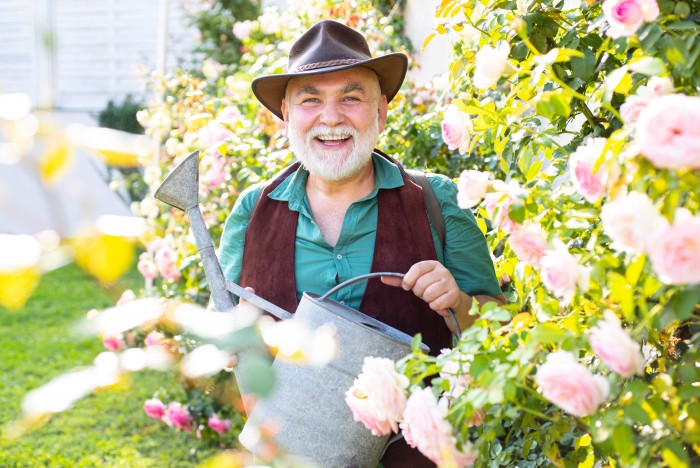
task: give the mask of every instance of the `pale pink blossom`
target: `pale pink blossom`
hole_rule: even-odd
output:
[[[227,174],[223,158],[215,156],[206,157],[208,168],[202,177],[202,182],[213,188],[221,186],[225,180]]]
[[[191,416],[187,407],[177,402],[171,402],[166,409],[163,419],[167,424],[186,431],[189,432],[192,430],[193,417]]]
[[[163,245],[155,254],[155,262],[161,275],[167,280],[178,281],[180,277],[180,273],[177,266],[177,255],[170,247]]]
[[[544,255],[547,248],[547,233],[537,223],[531,222],[527,222],[523,226],[511,233],[509,240],[510,247],[517,256],[519,260],[526,264],[539,268],[541,260]]]
[[[147,252],[143,252],[139,257],[139,261],[137,267],[138,271],[147,279],[152,280],[158,277],[158,269],[156,265],[153,260],[152,256]]]
[[[508,66],[508,58],[510,51],[510,45],[506,42],[500,42],[495,48],[488,45],[482,46],[475,56],[475,68],[473,80],[474,86],[479,89],[486,89],[497,83],[499,79],[505,72]]]
[[[208,419],[207,425],[212,429],[218,433],[222,435],[229,431],[232,425],[231,421],[228,419],[223,419],[216,415],[211,415]]]
[[[393,361],[385,358],[366,357],[363,363],[362,372],[355,380],[353,385],[345,394],[345,400],[352,412],[354,420],[360,422],[376,436],[385,435],[398,431],[398,425],[406,404],[406,389],[409,383],[407,377],[396,372]]]
[[[120,335],[102,335],[102,341],[105,348],[110,351],[117,351],[122,349],[126,346],[123,337]]]
[[[219,112],[217,116],[217,120],[228,123],[237,121],[243,116],[237,106],[233,106],[228,106],[223,109]]]
[[[629,377],[635,374],[642,375],[644,362],[640,344],[633,340],[626,331],[622,329],[619,319],[609,311],[606,311],[605,318],[597,322],[595,326],[590,328],[590,343],[592,348],[598,356],[611,370],[625,377]]]
[[[632,124],[637,121],[641,113],[646,107],[650,101],[649,100],[637,95],[629,95],[620,108],[620,114],[625,124]]]
[[[640,97],[649,101],[655,98],[673,93],[674,89],[673,83],[670,78],[654,76],[649,79],[646,84],[642,85],[637,89],[636,94]]]
[[[687,209],[677,209],[672,224],[659,231],[648,249],[652,265],[660,280],[667,284],[682,285],[700,283],[700,216],[692,216]]]
[[[233,34],[239,39],[243,40],[249,38],[251,34],[253,27],[254,23],[250,20],[243,21],[239,21],[234,23],[232,30]]]
[[[457,106],[450,104],[443,113],[443,120],[441,124],[441,129],[443,140],[448,146],[448,150],[453,150],[458,149],[460,154],[464,154],[468,151],[473,129],[471,119],[468,114],[461,111]]]
[[[635,33],[644,22],[654,21],[659,15],[659,8],[656,0],[605,0],[603,3],[603,13],[610,26],[607,32],[608,36],[614,38],[630,36]]]
[[[468,389],[469,385],[473,380],[469,373],[470,362],[461,354],[454,355],[452,349],[447,348],[442,350],[438,358],[441,365],[440,372],[440,377],[449,382],[449,390],[444,394],[449,399],[453,399],[458,397]]]
[[[156,330],[152,330],[146,337],[143,343],[147,346],[156,346],[162,344],[163,338],[164,340],[164,335]]]
[[[606,193],[607,187],[615,181],[619,173],[615,170],[609,170],[607,162],[605,157],[594,171],[594,166],[603,153],[606,142],[606,138],[593,138],[577,148],[569,157],[569,162],[571,170],[571,176],[573,184],[577,192],[583,196],[589,202],[594,203],[601,199]]]
[[[497,227],[503,231],[509,233],[514,232],[521,227],[520,223],[510,218],[509,214],[509,210],[512,205],[519,202],[516,192],[506,192],[498,191],[486,194],[485,199],[485,207],[487,214],[495,227]]]
[[[642,155],[657,167],[671,169],[700,169],[700,97],[671,94],[652,100],[641,113],[638,119],[635,135],[635,139],[641,150]]]
[[[613,242],[611,246],[614,250],[636,253],[647,252],[657,231],[666,227],[668,223],[664,217],[660,215],[653,203],[645,194],[638,192],[632,192],[628,194],[619,196],[612,201],[603,205],[600,216],[604,232],[610,237]]]
[[[474,170],[465,170],[460,175],[457,183],[458,191],[457,200],[460,207],[464,209],[473,207],[479,204],[486,194],[489,188],[490,173]]]
[[[132,301],[136,299],[136,295],[135,294],[132,290],[128,289],[122,293],[122,294],[116,304],[117,306],[125,304]]]
[[[543,396],[554,404],[570,414],[579,417],[583,417],[594,413],[600,405],[604,403],[609,393],[609,382],[603,377],[598,375],[594,376],[586,367],[578,363],[573,354],[565,351],[556,351],[548,355],[545,363],[539,366],[535,378],[537,384]]]
[[[143,408],[145,413],[150,417],[156,419],[162,419],[166,412],[166,406],[160,399],[154,398],[145,401]]]
[[[541,259],[541,265],[540,274],[543,284],[557,297],[564,300],[570,300],[575,292],[577,287],[586,291],[588,284],[588,272],[578,262],[561,241],[555,240],[553,244],[554,249],[546,250],[544,255]]]
[[[445,466],[455,466],[462,467],[474,465],[478,454],[468,441],[461,450],[457,448],[457,441],[452,431],[452,427],[447,420],[448,406],[448,401],[444,398],[437,400],[430,387],[422,389],[418,388],[413,391],[407,402],[403,420],[400,426],[406,441],[410,446],[418,449],[422,454],[440,467]]]

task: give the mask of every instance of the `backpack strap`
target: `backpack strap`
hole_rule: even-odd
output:
[[[414,182],[422,188],[424,200],[429,219],[438,236],[442,249],[445,245],[446,233],[446,228],[443,215],[437,198],[431,185],[423,171],[409,169],[407,172]]]

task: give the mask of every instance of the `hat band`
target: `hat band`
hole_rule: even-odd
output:
[[[335,60],[322,62],[312,63],[298,67],[287,73],[297,73],[306,71],[343,65],[347,65],[356,63],[363,62],[363,60],[355,59],[339,59]]]

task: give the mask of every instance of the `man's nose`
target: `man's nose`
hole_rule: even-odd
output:
[[[338,103],[332,102],[324,103],[320,116],[320,122],[326,125],[331,126],[337,125],[342,123],[344,117]]]

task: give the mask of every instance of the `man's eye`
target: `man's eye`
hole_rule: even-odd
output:
[[[356,102],[360,99],[354,96],[348,96],[344,98],[344,101],[349,102]]]
[[[306,103],[312,104],[320,102],[318,98],[304,98],[306,99],[302,99],[302,104],[308,104]]]

